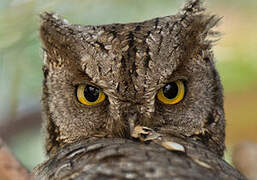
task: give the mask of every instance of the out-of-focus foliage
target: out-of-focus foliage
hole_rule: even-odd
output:
[[[140,21],[159,16],[164,16],[172,14],[182,5],[182,0],[70,0],[0,0],[0,116],[0,125],[3,118],[9,116],[14,117],[19,115],[19,112],[25,111],[29,111],[40,104],[41,85],[42,77],[41,67],[42,63],[41,58],[41,46],[38,35],[39,19],[39,14],[44,11],[54,11],[61,15],[73,23],[90,24],[124,23],[128,22]],[[257,136],[253,132],[257,132],[257,115],[247,111],[257,107],[257,99],[256,95],[257,85],[257,4],[257,0],[218,0],[214,1],[208,0],[207,2],[209,11],[224,17],[222,22],[218,29],[224,34],[221,41],[217,42],[215,49],[217,64],[225,89],[225,109],[227,113],[228,125],[227,133],[228,135],[227,143],[231,145],[237,142],[237,139],[252,139],[257,140]],[[29,132],[24,134],[21,134],[10,143],[15,153],[29,168],[33,167],[37,162],[42,161],[42,142],[39,143],[39,132]],[[246,124],[250,124],[249,128]],[[236,135],[240,133],[240,137]]]

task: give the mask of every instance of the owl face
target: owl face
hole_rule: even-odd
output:
[[[213,60],[213,54],[211,50],[211,42],[208,37],[213,33],[211,29],[219,20],[214,16],[205,15],[204,11],[199,4],[188,3],[177,15],[158,18],[139,23],[102,25],[98,26],[89,26],[73,25],[54,14],[46,13],[42,17],[42,23],[40,29],[40,33],[44,46],[44,77],[42,102],[43,106],[43,116],[45,120],[47,134],[46,147],[49,154],[54,153],[58,148],[82,138],[95,137],[119,137],[130,138],[130,133],[134,126],[139,125],[150,127],[158,131],[172,131],[172,133],[194,138],[201,141],[209,147],[222,156],[224,148],[224,120],[222,88]]]

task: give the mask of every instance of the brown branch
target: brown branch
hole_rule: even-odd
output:
[[[239,144],[238,144],[233,148],[232,159],[234,164],[241,172],[243,174],[250,180],[256,180],[257,178],[257,143],[255,142],[243,142]]]
[[[1,179],[8,180],[18,180],[16,179],[23,180],[34,180],[34,179],[27,169],[17,160],[4,143],[0,137],[0,175]]]
[[[31,107],[30,111],[24,111],[17,114],[17,117],[14,118],[8,117],[0,119],[0,136],[4,142],[8,143],[8,141],[18,134],[28,130],[37,129],[39,130],[41,127],[41,122],[42,124],[41,117],[40,109],[39,104],[37,107],[33,109]]]

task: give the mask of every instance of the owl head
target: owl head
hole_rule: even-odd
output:
[[[137,125],[146,126],[161,132],[167,131],[200,141],[217,154],[222,156],[224,148],[224,129],[225,123],[223,105],[223,92],[218,73],[215,68],[212,46],[213,42],[212,37],[217,34],[213,29],[219,20],[216,16],[206,13],[199,0],[192,0],[187,2],[183,9],[175,15],[157,18],[137,23],[101,25],[95,26],[74,25],[52,13],[45,13],[41,15],[40,35],[43,43],[44,60],[43,69],[44,77],[42,103],[46,134],[46,150],[49,155],[53,154],[64,145],[82,139],[92,137],[117,137],[130,138],[131,129]]]

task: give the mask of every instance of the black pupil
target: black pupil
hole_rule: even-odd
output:
[[[90,102],[94,102],[98,99],[99,95],[99,89],[93,86],[88,85],[85,87],[84,94],[85,98]]]
[[[166,84],[163,88],[163,93],[166,98],[171,99],[175,98],[177,96],[178,92],[178,87],[176,83],[174,82],[170,82],[172,83]]]

